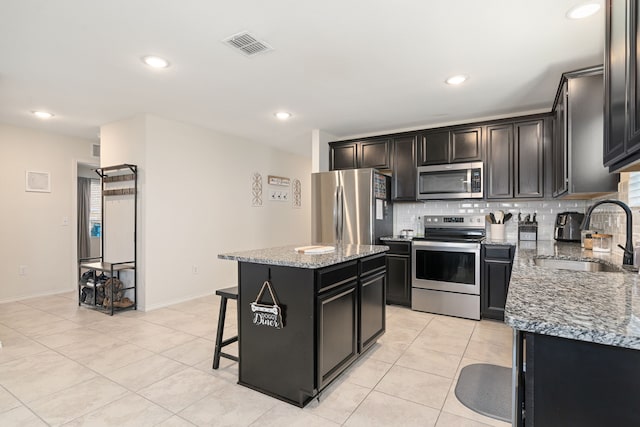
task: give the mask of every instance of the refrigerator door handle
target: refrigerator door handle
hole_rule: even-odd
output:
[[[335,240],[337,245],[340,246],[342,243],[343,234],[344,208],[344,194],[343,187],[340,185],[336,190],[336,215],[334,216],[336,220],[336,227],[335,229],[336,233]]]

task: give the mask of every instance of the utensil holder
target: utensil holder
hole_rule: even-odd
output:
[[[505,224],[490,224],[490,232],[491,240],[505,240]]]

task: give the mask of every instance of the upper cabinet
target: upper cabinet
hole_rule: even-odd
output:
[[[389,139],[375,139],[373,140],[338,142],[330,143],[330,170],[365,168],[390,169],[390,161],[391,157]]]
[[[358,144],[355,142],[350,142],[346,143],[330,143],[330,170],[353,169],[357,168],[357,148]]]
[[[390,169],[390,148],[388,138],[379,140],[363,141],[359,143],[360,151],[358,158],[358,168],[365,168]]]
[[[514,125],[514,197],[519,198],[540,198],[544,196],[544,121],[541,119],[529,121],[517,122]]]
[[[604,122],[604,149],[603,162],[611,172],[620,171],[640,170],[640,88],[638,82],[639,58],[637,53],[639,34],[640,10],[637,1],[627,0],[606,0],[605,58],[604,71],[605,101]]]
[[[418,166],[450,163],[482,161],[482,127],[474,127],[472,128],[458,128],[446,130],[441,130],[426,131],[421,134],[418,149]]]
[[[416,181],[416,142],[417,138],[415,134],[394,136],[390,138],[375,138],[368,140],[333,142],[329,143],[330,147],[330,170],[362,168],[374,168],[382,170],[390,170],[392,174],[392,199],[398,201],[414,201],[416,197],[415,191]]]
[[[416,198],[416,143],[417,137],[414,135],[392,138],[392,194],[393,200],[400,201],[414,201]]]
[[[491,199],[520,198],[537,198],[544,197],[544,155],[545,143],[543,118],[512,122],[508,121],[487,125],[487,156],[485,176],[486,184],[486,198]]]
[[[600,160],[602,154],[601,149],[603,145],[603,111],[602,106],[604,102],[602,66],[597,66],[566,73],[562,76],[554,105],[554,115],[555,133],[553,143],[553,197],[593,197],[617,191],[618,174],[610,174],[607,168],[603,166]]]

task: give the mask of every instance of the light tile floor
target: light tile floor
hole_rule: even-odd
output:
[[[387,306],[387,332],[365,355],[303,410],[236,384],[238,371],[236,363],[222,358],[220,370],[211,369],[219,300],[212,295],[150,312],[128,311],[111,317],[87,308],[78,308],[75,291],[65,294],[0,304],[0,426],[235,426],[263,425],[272,426],[302,425],[307,426],[503,426],[510,425],[472,412],[457,400],[454,390],[461,368],[474,363],[493,363],[509,367],[511,363],[511,330],[500,322],[484,321],[479,322],[418,312],[395,306]],[[235,333],[235,302],[230,300],[225,337]]]

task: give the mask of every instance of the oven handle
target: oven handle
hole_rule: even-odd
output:
[[[419,241],[413,240],[413,244],[416,249],[423,247],[430,250],[447,249],[458,249],[470,251],[475,251],[480,249],[480,244],[478,243],[453,242]]]

